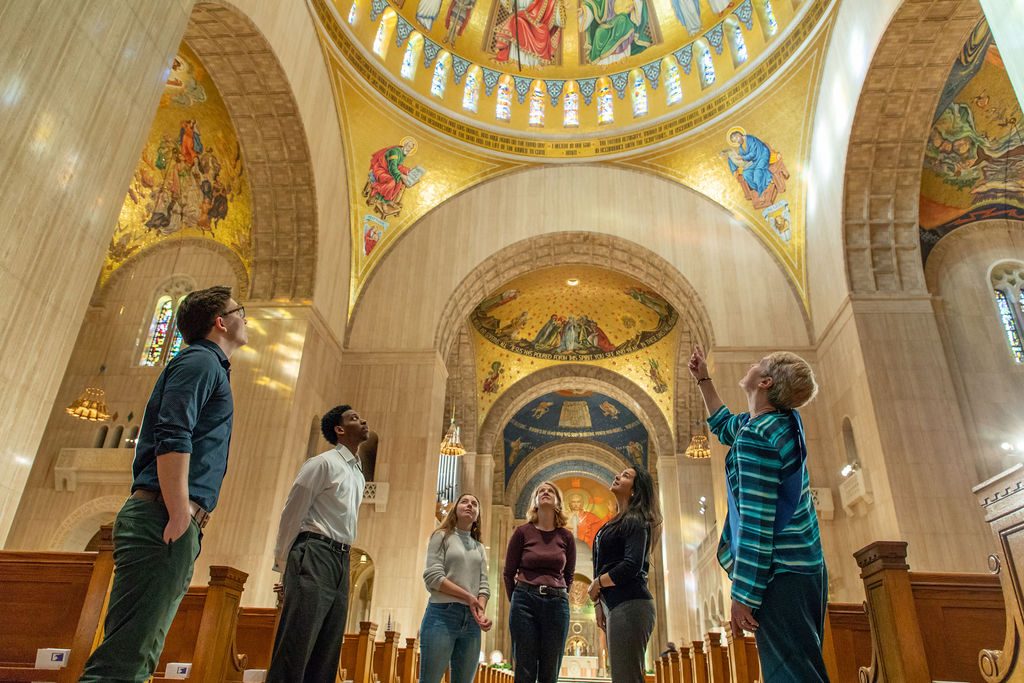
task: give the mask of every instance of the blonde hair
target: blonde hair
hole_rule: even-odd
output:
[[[819,390],[811,367],[802,357],[790,352],[780,351],[769,354],[766,358],[764,375],[772,378],[773,382],[767,393],[768,400],[776,408],[792,410],[804,406],[814,398]]]
[[[554,509],[554,524],[555,528],[562,528],[566,526],[568,522],[568,518],[563,509],[563,495],[557,485],[550,481],[544,481],[535,489],[532,498],[533,502],[527,513],[527,523],[536,524],[539,518],[537,500],[537,496],[540,488],[546,485],[551,487],[555,491],[556,503]]]
[[[477,518],[472,524],[470,530],[471,537],[479,543],[481,540],[481,524],[482,510],[480,510],[480,500],[473,494],[465,493],[460,495],[451,507],[441,522],[438,528],[434,533],[443,532],[446,537],[454,531],[457,525],[457,508],[462,499],[468,496],[474,498],[478,504],[478,511]]]

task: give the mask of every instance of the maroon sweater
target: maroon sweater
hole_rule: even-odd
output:
[[[550,531],[541,531],[529,522],[516,528],[509,542],[506,555],[503,576],[507,597],[511,598],[517,580],[534,585],[543,585],[551,587],[568,589],[572,584],[576,563],[576,551],[575,540],[571,532],[565,528],[560,528]]]

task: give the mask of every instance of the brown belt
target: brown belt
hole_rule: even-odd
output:
[[[199,529],[203,529],[209,521],[210,513],[200,506],[195,502],[190,500],[189,503],[191,517],[196,523]],[[160,492],[143,489],[139,489],[132,492],[131,498],[156,502],[165,505],[163,497]]]

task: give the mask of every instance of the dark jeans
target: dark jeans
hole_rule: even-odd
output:
[[[514,666],[515,683],[553,683],[557,681],[569,625],[570,614],[567,593],[542,595],[518,586],[513,593],[510,610],[509,620]]]
[[[281,615],[266,679],[267,683],[332,683],[336,680],[347,615],[349,574],[349,553],[335,550],[326,542],[311,537],[295,541],[289,553],[284,579],[284,595]]]
[[[481,632],[467,605],[460,603],[428,603],[420,628],[420,660],[419,683],[439,683],[443,677],[446,669],[451,666],[451,683],[473,683],[480,655]]]
[[[763,683],[825,683],[829,681],[822,655],[822,642],[827,601],[827,570],[823,565],[820,572],[813,574],[801,574],[789,572],[777,572],[767,585],[761,607],[753,613],[760,624],[755,636],[758,649]]]
[[[81,683],[140,683],[148,680],[157,666],[167,632],[191,580],[195,561],[200,551],[201,532],[193,521],[183,536],[170,544],[163,542],[163,533],[169,518],[165,506],[155,501],[128,499],[118,514],[113,529],[115,569],[108,610],[104,624],[104,639],[87,661]]]
[[[644,598],[625,601],[606,612],[606,630],[611,677],[614,683],[645,683],[645,651],[654,628],[655,614],[655,605],[652,599]],[[602,602],[600,608],[605,609]]]

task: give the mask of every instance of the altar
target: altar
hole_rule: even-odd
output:
[[[562,659],[562,664],[559,675],[559,679],[599,678],[599,661],[597,656],[577,656],[565,655]]]

